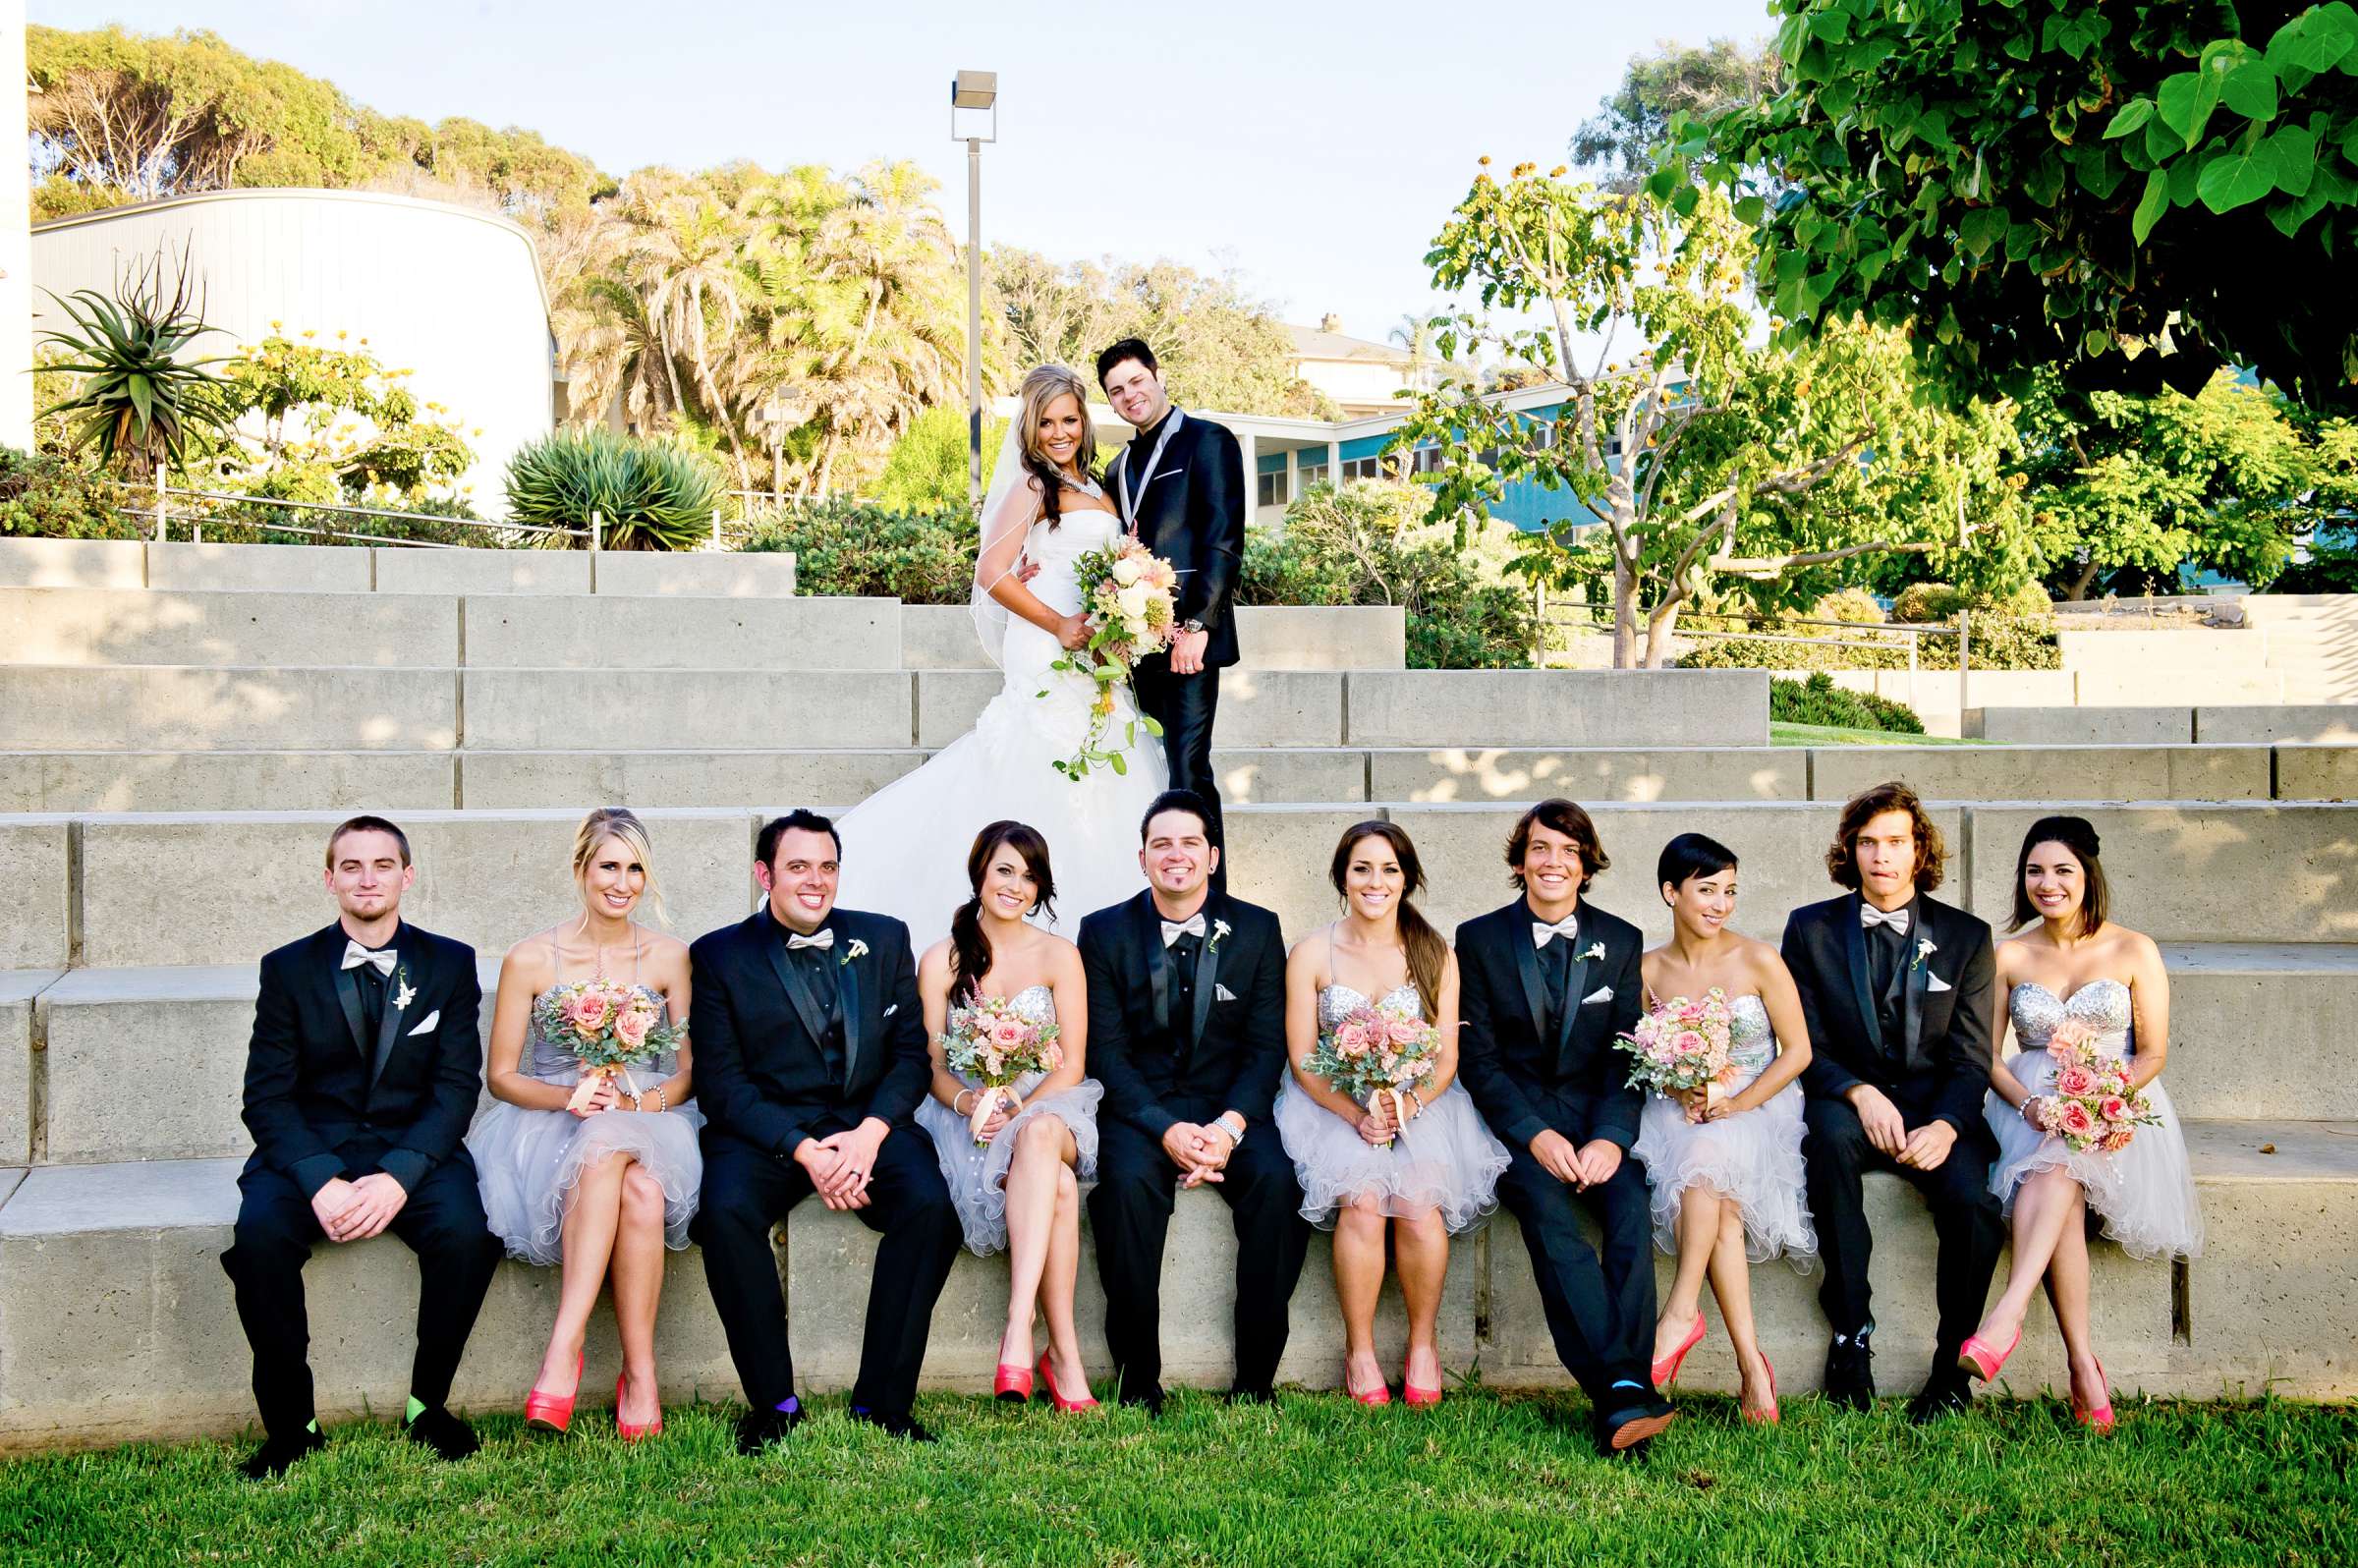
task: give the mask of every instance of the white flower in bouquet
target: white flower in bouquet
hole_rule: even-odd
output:
[[[1145,563],[1133,554],[1116,557],[1110,569],[1110,575],[1120,587],[1127,588],[1139,583],[1146,572]]]

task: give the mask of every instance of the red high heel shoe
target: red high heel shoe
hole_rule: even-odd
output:
[[[2088,1406],[2081,1400],[2075,1387],[2070,1397],[2074,1419],[2098,1436],[2108,1436],[2114,1431],[2115,1420],[2109,1395],[2108,1380],[2105,1376],[2100,1360],[2097,1365],[2100,1383],[2105,1386],[2105,1402],[2100,1406]]]
[[[1033,1397],[1035,1377],[1033,1369],[1015,1364],[999,1363],[996,1367],[993,1388],[994,1397],[999,1400],[1015,1403],[1026,1403]]]
[[[1424,1387],[1415,1384],[1409,1377],[1404,1364],[1402,1388],[1404,1403],[1411,1408],[1429,1408],[1438,1405],[1442,1400],[1444,1391],[1441,1386]]]
[[[1657,1390],[1665,1388],[1673,1381],[1685,1358],[1705,1338],[1706,1326],[1703,1316],[1699,1314],[1693,1330],[1670,1354],[1653,1362],[1651,1369],[1653,1383]]]
[[[646,1424],[633,1424],[624,1421],[620,1415],[627,1375],[618,1373],[615,1395],[616,1401],[616,1429],[621,1438],[629,1442],[635,1442],[646,1437],[659,1434],[664,1428],[659,1405],[654,1420]]]
[[[1083,1397],[1069,1400],[1058,1391],[1049,1361],[1049,1352],[1043,1351],[1037,1368],[1038,1375],[1054,1409],[1064,1413],[1083,1413],[1098,1409],[1098,1401],[1089,1393],[1085,1384]]]
[[[1776,1384],[1773,1367],[1764,1352],[1761,1357],[1768,1377],[1769,1397],[1768,1407],[1764,1413],[1747,1409],[1742,1411],[1744,1422],[1754,1425],[1779,1425],[1780,1415],[1776,1397]]]
[[[2020,1342],[2022,1331],[2019,1327],[2012,1340],[2001,1350],[1993,1348],[1977,1334],[1968,1336],[1960,1348],[1957,1364],[1958,1370],[1987,1381],[1993,1381]]]
[[[1368,1407],[1384,1406],[1391,1404],[1389,1385],[1379,1382],[1374,1390],[1367,1392],[1351,1392],[1349,1384],[1349,1370],[1346,1362],[1342,1386],[1351,1399]]]
[[[584,1360],[577,1354],[577,1390],[575,1394],[560,1397],[541,1393],[535,1385],[528,1394],[525,1404],[525,1416],[528,1427],[557,1433],[567,1432],[578,1394],[578,1382]]]

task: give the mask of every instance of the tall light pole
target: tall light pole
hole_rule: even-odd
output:
[[[969,412],[970,504],[980,509],[982,492],[982,415],[981,362],[982,233],[981,226],[981,146],[986,141],[996,141],[995,72],[957,71],[953,84],[953,140],[965,140],[968,152],[969,192],[967,374]],[[959,110],[989,111],[991,134],[959,136]]]

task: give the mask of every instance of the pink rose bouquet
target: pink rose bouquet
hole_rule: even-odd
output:
[[[1417,1012],[1368,1003],[1350,1010],[1323,1034],[1305,1064],[1305,1071],[1327,1080],[1336,1092],[1371,1109],[1388,1095],[1395,1126],[1407,1125],[1405,1096],[1432,1078],[1441,1042],[1438,1029]]]
[[[584,980],[552,987],[534,1003],[533,1013],[546,1038],[566,1044],[587,1069],[573,1098],[576,1107],[588,1103],[601,1082],[619,1076],[632,1095],[640,1092],[629,1069],[644,1067],[676,1048],[685,1037],[685,1027],[663,1023],[662,1000],[642,984],[623,985],[600,979]]]
[[[2117,1151],[2129,1146],[2136,1127],[2160,1122],[2145,1094],[2133,1089],[2127,1063],[2100,1048],[2101,1036],[2081,1019],[2072,1018],[2057,1026],[2045,1048],[2055,1065],[2053,1084],[2045,1105],[2047,1129],[2075,1151]]]
[[[1673,997],[1647,1012],[1632,1032],[1617,1037],[1615,1044],[1633,1058],[1627,1083],[1686,1103],[1689,1120],[1699,1119],[1702,1107],[1735,1081],[1738,1072],[1731,1058],[1732,1012],[1725,991],[1713,986],[1701,998]]]
[[[1134,536],[1118,539],[1105,549],[1084,553],[1076,562],[1076,575],[1085,588],[1084,610],[1092,633],[1088,644],[1054,661],[1052,670],[1085,674],[1097,685],[1088,732],[1074,756],[1053,762],[1059,772],[1077,782],[1095,765],[1108,766],[1117,774],[1127,774],[1126,752],[1135,745],[1139,728],[1159,738],[1160,724],[1144,714],[1127,727],[1122,745],[1107,747],[1105,733],[1116,707],[1112,686],[1129,678],[1138,662],[1170,646],[1177,637],[1176,569]]]
[[[1021,1108],[1021,1099],[1010,1087],[1027,1074],[1055,1072],[1064,1058],[1055,1022],[1035,1020],[1016,1010],[1008,997],[977,996],[967,1006],[951,1009],[940,1043],[948,1067],[980,1088],[969,1121],[978,1148],[986,1148],[990,1142],[981,1131],[1002,1097],[1011,1111]]]

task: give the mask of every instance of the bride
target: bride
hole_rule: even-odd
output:
[[[1094,476],[1096,450],[1085,380],[1066,366],[1045,364],[1029,372],[983,506],[973,600],[982,646],[1006,672],[1001,688],[966,736],[839,818],[842,904],[902,919],[919,950],[947,933],[952,912],[969,897],[960,851],[987,823],[1009,819],[1037,824],[1048,840],[1064,912],[1040,911],[1035,922],[1070,936],[1086,914],[1131,898],[1146,885],[1139,860],[1138,828],[1147,807],[1168,784],[1164,749],[1146,734],[1128,682],[1116,683],[1104,748],[1114,749],[1135,733],[1123,773],[1101,765],[1070,780],[1053,765],[1074,756],[1087,738],[1098,686],[1088,673],[1051,667],[1090,639],[1076,560],[1114,541],[1124,530]]]

